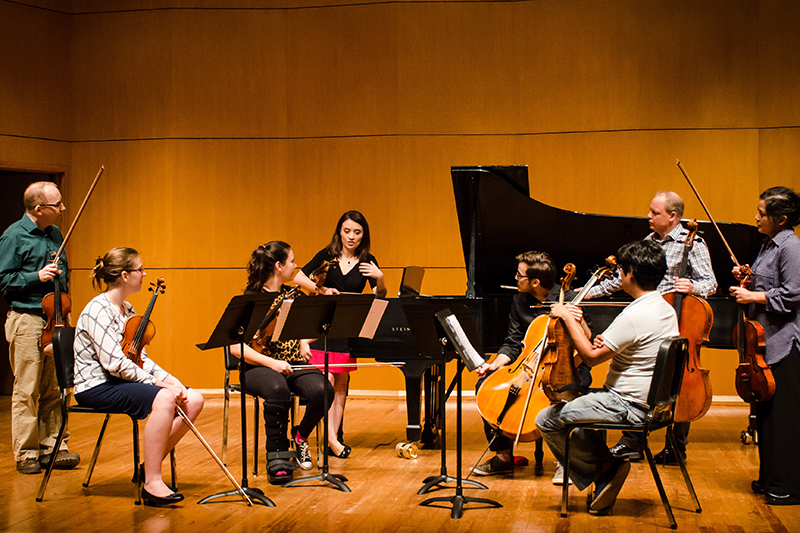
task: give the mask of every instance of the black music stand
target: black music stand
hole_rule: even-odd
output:
[[[440,341],[443,345],[447,342],[454,347],[459,357],[457,362],[458,368],[456,375],[457,385],[457,439],[456,494],[451,497],[443,497],[431,498],[420,503],[421,506],[435,506],[434,503],[447,502],[452,504],[451,518],[460,518],[463,513],[463,506],[468,503],[479,503],[498,508],[503,506],[492,499],[463,496],[463,482],[472,483],[485,489],[485,485],[469,480],[461,479],[462,459],[462,381],[461,377],[464,367],[468,365],[472,369],[477,367],[474,355],[468,352],[472,345],[464,333],[461,323],[450,309],[445,309],[436,313],[437,327],[443,336]],[[462,318],[465,324],[470,324],[469,314],[465,307],[461,314],[466,316]],[[444,449],[444,430],[443,432],[443,451]],[[442,406],[442,417],[444,413],[444,407]],[[447,477],[446,474],[438,477]]]
[[[275,330],[279,340],[306,339],[322,337],[324,346],[324,373],[325,379],[323,449],[323,463],[320,474],[292,480],[282,485],[288,487],[299,483],[316,480],[330,483],[343,492],[352,492],[344,482],[348,479],[341,474],[330,474],[328,466],[328,399],[327,392],[332,384],[328,381],[329,359],[327,344],[327,338],[345,338],[358,337],[371,308],[375,296],[371,294],[339,294],[294,300],[288,310],[281,312],[282,328],[279,332],[280,322]]]
[[[209,339],[206,343],[197,345],[201,350],[205,350],[227,346],[240,343],[239,371],[241,391],[242,471],[242,479],[241,486],[244,492],[254,501],[269,507],[275,507],[274,503],[259,488],[249,488],[248,483],[247,451],[246,380],[246,367],[244,357],[244,349],[245,339],[252,339],[271,306],[278,293],[260,293],[236,296],[232,298]],[[204,504],[219,498],[239,495],[238,491],[226,491],[208,496],[200,500],[197,504]]]

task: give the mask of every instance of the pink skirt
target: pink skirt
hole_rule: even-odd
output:
[[[328,351],[328,357],[329,365],[349,365],[347,366],[341,366],[329,367],[329,373],[348,373],[356,370],[356,366],[348,366],[351,364],[355,364],[356,360],[350,356],[350,353],[336,352]],[[319,367],[321,371],[324,371],[324,351],[320,350],[311,349],[311,357],[308,363]]]

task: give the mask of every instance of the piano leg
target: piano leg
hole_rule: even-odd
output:
[[[438,412],[442,391],[440,390],[441,364],[435,364],[425,371],[424,376],[425,395],[424,402],[425,416],[420,439],[420,444],[423,449],[436,449],[439,445],[439,429],[438,425],[439,421]]]

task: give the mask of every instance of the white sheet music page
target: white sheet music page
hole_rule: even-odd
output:
[[[452,314],[446,317],[446,321],[451,330],[455,335],[455,347],[461,356],[469,371],[473,371],[485,362],[483,358],[475,349],[469,340],[456,316]]]
[[[373,338],[377,328],[388,305],[388,300],[379,299],[375,298],[372,303],[368,315],[367,316],[358,337],[371,339]]]

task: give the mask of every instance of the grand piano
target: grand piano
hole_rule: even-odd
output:
[[[437,304],[465,305],[470,311],[478,337],[475,342],[488,353],[496,352],[504,340],[513,292],[500,286],[513,284],[513,257],[530,249],[550,252],[559,269],[569,262],[577,266],[577,286],[624,243],[643,238],[650,233],[647,218],[580,213],[551,207],[530,197],[527,166],[474,166],[450,168],[468,280],[466,295],[460,296],[436,296]],[[420,346],[410,329],[403,307],[410,305],[417,306],[431,298],[392,298],[373,339],[350,339],[350,348],[354,357],[371,357],[385,361],[405,361],[406,396],[408,417],[407,439],[430,446],[435,438],[437,423],[435,415],[436,395],[443,393],[433,377],[443,354]],[[718,294],[708,298],[715,315],[708,346],[716,348],[733,348],[732,331],[737,319],[737,306],[725,289],[737,283],[732,276],[730,255],[710,222],[699,221],[700,234],[708,245],[714,271],[720,287]],[[757,254],[762,240],[754,226],[730,223],[717,223],[735,255],[742,260],[752,260]],[[601,332],[623,308],[618,305],[588,307],[583,310],[595,332]],[[595,301],[614,304],[631,300],[623,294]],[[421,424],[421,394],[423,377],[425,377],[425,425]]]

